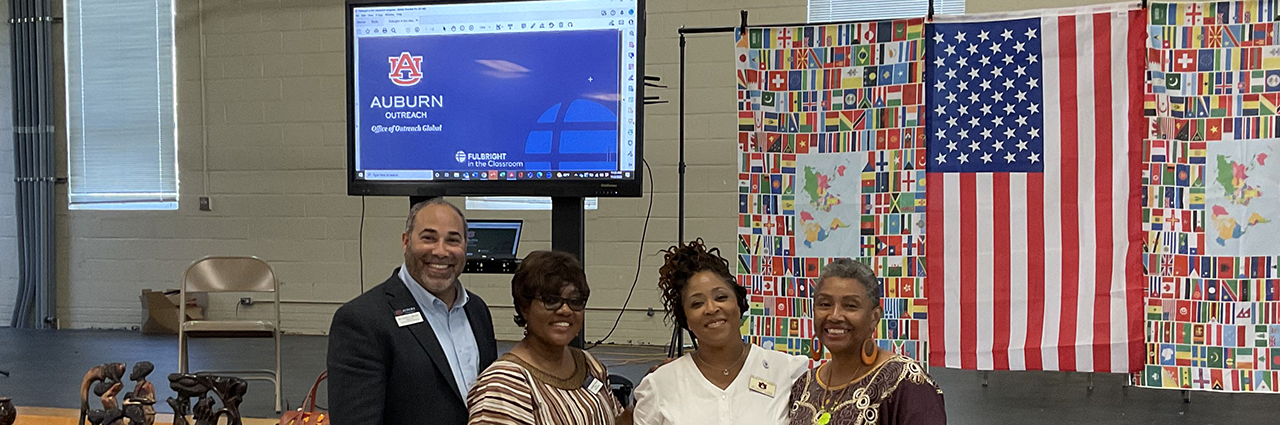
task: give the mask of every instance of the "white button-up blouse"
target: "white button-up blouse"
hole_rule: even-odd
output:
[[[643,379],[635,391],[634,424],[639,425],[691,424],[782,424],[786,422],[791,386],[809,369],[809,359],[751,345],[748,355],[742,370],[731,384],[723,390],[708,381],[698,369],[691,355],[686,355],[660,368]]]

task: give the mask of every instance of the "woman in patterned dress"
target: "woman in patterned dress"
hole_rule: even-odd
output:
[[[878,348],[874,342],[875,331],[883,313],[879,296],[881,292],[875,275],[867,265],[848,259],[837,259],[825,268],[814,285],[814,319],[815,333],[831,356],[830,362],[808,372],[794,383],[791,394],[790,425],[898,425],[902,424],[919,425],[945,424],[946,419],[942,392],[916,361]]]
[[[585,307],[590,292],[581,263],[570,254],[556,251],[536,251],[525,257],[512,280],[512,295],[517,312],[514,322],[526,328],[526,336],[508,353],[503,355],[481,374],[468,394],[469,424],[530,425],[608,425],[630,423],[630,411],[625,412],[611,392],[606,368],[590,354],[567,345],[578,335],[583,325]],[[424,423],[430,423],[430,418],[423,418]]]

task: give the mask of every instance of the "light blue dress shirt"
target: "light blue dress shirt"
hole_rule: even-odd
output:
[[[399,275],[400,279],[405,283],[435,334],[445,354],[463,400],[465,400],[470,387],[476,382],[478,374],[478,349],[471,325],[463,308],[470,298],[460,282],[456,282],[457,293],[454,305],[450,309],[444,302],[428,291],[409,274],[406,266],[402,264]]]

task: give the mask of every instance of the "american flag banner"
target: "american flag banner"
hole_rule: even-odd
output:
[[[1053,10],[1018,16],[939,17],[927,37],[927,229],[930,365],[964,369],[1131,372],[1142,368],[1142,282],[1139,173],[1143,129],[1142,100],[1146,13],[1132,5]]]
[[[739,147],[739,206],[737,273],[739,283],[749,289],[750,310],[741,330],[747,341],[764,347],[809,356],[817,362],[826,356],[813,331],[812,286],[826,264],[836,257],[854,258],[871,266],[882,283],[884,316],[877,330],[877,342],[882,348],[923,361],[926,352],[927,311],[924,288],[925,255],[924,114],[924,18],[902,20],[794,27],[749,28],[736,34]]]
[[[1146,359],[1144,369],[1132,375],[1134,385],[1156,388],[1234,392],[1276,393],[1280,383],[1280,245],[1275,242],[1280,236],[1280,165],[1270,159],[1280,152],[1280,128],[1277,124],[1280,102],[1280,39],[1277,35],[1277,0],[1192,3],[1154,3],[1150,5],[1144,109],[1148,122],[1142,157],[1142,229],[1145,237],[1146,291]]]

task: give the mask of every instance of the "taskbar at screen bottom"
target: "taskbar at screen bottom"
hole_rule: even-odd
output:
[[[387,170],[365,170],[357,173],[357,178],[369,181],[450,181],[545,180],[604,180],[608,179],[627,180],[633,178],[633,171],[500,171],[496,170],[478,171],[456,171],[410,170],[395,171]]]

